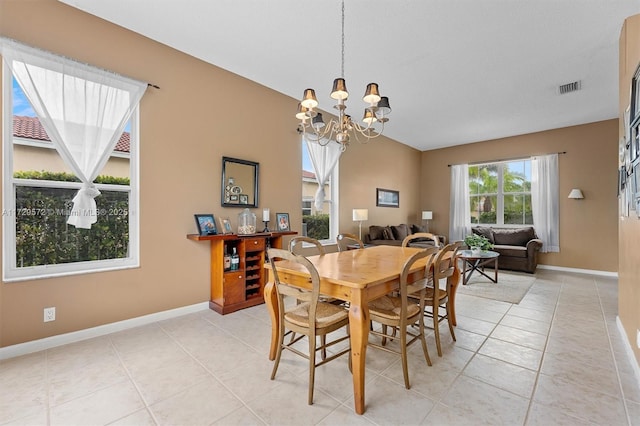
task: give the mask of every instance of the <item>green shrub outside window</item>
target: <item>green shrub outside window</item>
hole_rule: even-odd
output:
[[[79,229],[66,223],[72,206],[71,201],[77,192],[77,189],[17,185],[15,193],[16,199],[16,267],[23,267],[58,264],[106,259],[128,258],[129,238],[129,190],[121,191],[102,190],[100,196],[96,197],[98,219],[91,229]],[[80,182],[73,174],[29,171],[14,173],[14,178],[53,181]],[[95,183],[129,186],[129,179],[107,176],[99,176]]]

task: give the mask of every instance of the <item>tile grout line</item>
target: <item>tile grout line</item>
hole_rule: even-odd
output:
[[[47,425],[51,425],[51,409],[50,398],[51,400],[50,391],[51,386],[50,381],[49,366],[50,362],[49,357],[49,349],[45,351],[45,372],[46,392],[47,402],[46,415],[46,419]]]
[[[162,327],[162,326],[159,322],[158,325],[192,360],[200,366],[219,384],[228,392],[241,403],[243,407],[250,411],[257,419],[266,425],[269,424],[260,416],[241,398],[233,390],[229,388],[206,366],[198,359],[186,348],[170,333]],[[255,349],[246,344],[232,334],[210,321],[205,317],[201,317],[203,321],[220,330],[241,344],[250,348],[250,349],[255,351]],[[223,417],[215,420],[210,424],[212,424],[235,412],[241,408],[234,410]]]
[[[134,387],[144,405],[144,407],[148,414],[149,414],[156,425],[160,425],[160,423],[156,417],[152,410],[150,410],[150,406],[147,401],[138,385],[134,379],[130,371],[127,367],[122,358],[120,352],[117,348],[112,339],[113,333],[107,335],[109,343],[118,359],[128,378],[130,382]],[[130,413],[118,419],[114,420],[115,422],[124,418],[134,413]]]
[[[543,365],[550,337],[553,326],[557,313],[558,305],[559,305],[563,287],[565,282],[561,282],[559,291],[557,293],[552,316],[549,326],[547,330],[545,341],[542,351],[542,355],[536,373],[534,384],[532,388],[528,406],[526,411],[524,420],[523,424],[526,425],[529,419],[531,413],[531,409],[534,402],[534,397],[539,384],[539,380],[541,373],[542,365]]]
[[[623,406],[628,425],[632,425],[630,415],[626,400],[619,369],[618,362],[616,358],[611,340],[611,335],[608,327],[606,321],[606,314],[604,308],[602,304],[602,299],[598,285],[597,281],[594,277],[594,283],[598,297],[599,304],[601,312],[603,319],[605,330],[607,335],[607,339],[611,353],[616,374],[618,385]]]

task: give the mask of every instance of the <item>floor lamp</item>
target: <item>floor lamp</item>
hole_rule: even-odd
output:
[[[426,232],[430,232],[429,229],[429,220],[432,220],[433,218],[433,212],[431,211],[422,211],[422,220],[426,220]]]
[[[353,221],[355,221],[359,222],[359,239],[362,240],[361,232],[362,228],[362,222],[368,220],[368,209],[353,209],[352,213],[353,215]]]

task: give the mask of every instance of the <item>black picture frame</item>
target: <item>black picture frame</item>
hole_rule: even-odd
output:
[[[632,80],[631,88],[630,111],[630,115],[631,121],[635,121],[640,115],[640,66],[639,64],[634,73]]]
[[[290,231],[290,227],[289,214],[287,213],[276,213],[276,225],[277,231]]]
[[[376,206],[383,207],[388,207],[399,208],[399,191],[380,188],[376,188]]]
[[[258,207],[259,203],[259,163],[257,162],[223,156],[222,161],[221,194],[221,207]]]
[[[640,121],[637,121],[632,124],[631,139],[629,143],[629,160],[632,162],[636,160],[640,154]]]
[[[217,235],[217,231],[216,222],[213,214],[194,214],[196,224],[199,235],[203,236],[210,235]]]

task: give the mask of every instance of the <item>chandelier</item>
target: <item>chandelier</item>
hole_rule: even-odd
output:
[[[388,98],[380,96],[377,83],[371,83],[367,85],[363,101],[369,105],[364,108],[363,125],[353,121],[350,115],[345,113],[346,107],[345,102],[349,95],[344,77],[344,61],[345,41],[344,32],[345,12],[343,0],[342,7],[341,72],[341,77],[334,80],[333,87],[330,97],[338,102],[333,107],[338,110],[337,119],[331,119],[327,125],[323,122],[322,113],[315,110],[318,104],[314,89],[309,88],[305,90],[302,100],[298,105],[296,116],[300,121],[297,132],[304,134],[305,138],[324,146],[333,140],[339,143],[342,151],[345,151],[352,137],[359,142],[366,143],[371,139],[380,136],[384,129],[384,125],[388,120],[387,116],[391,111]]]

